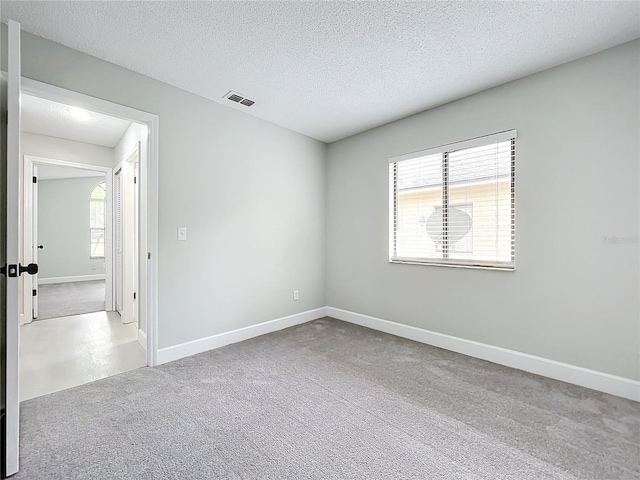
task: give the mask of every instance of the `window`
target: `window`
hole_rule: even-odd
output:
[[[103,181],[93,189],[90,199],[90,258],[105,258],[105,238],[106,208],[106,187]]]
[[[510,270],[515,269],[515,147],[516,131],[512,130],[410,154],[394,157],[389,160],[390,218],[390,261],[397,263],[413,263],[437,265],[483,267]]]

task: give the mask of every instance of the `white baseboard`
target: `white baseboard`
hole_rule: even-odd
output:
[[[640,401],[640,381],[630,379],[580,367],[532,355],[435,332],[344,310],[332,307],[326,307],[326,315],[337,319],[444,349],[536,374],[636,401]]]
[[[137,338],[138,343],[145,349],[145,352],[147,349],[147,336],[145,332],[144,332],[140,329],[138,329]]]
[[[105,278],[105,274],[95,274],[93,275],[71,276],[61,277],[39,278],[38,283],[39,285],[52,284],[87,281],[104,280]]]
[[[235,343],[304,323],[326,316],[326,307],[322,307],[317,309],[311,310],[250,326],[173,346],[164,348],[158,350],[157,361],[158,365]]]

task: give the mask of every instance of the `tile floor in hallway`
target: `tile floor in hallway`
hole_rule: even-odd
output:
[[[137,330],[135,324],[122,324],[118,313],[101,311],[93,313],[36,321],[22,326],[20,330],[21,355],[20,360],[20,400],[22,401],[66,389],[120,373],[146,366],[146,353],[137,340]]]

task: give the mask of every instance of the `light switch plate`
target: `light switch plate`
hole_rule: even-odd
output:
[[[185,227],[178,227],[177,234],[177,239],[180,241],[186,241],[187,239],[187,228]]]

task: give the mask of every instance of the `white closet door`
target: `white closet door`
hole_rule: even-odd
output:
[[[115,254],[115,281],[116,287],[115,289],[116,311],[122,315],[123,311],[123,199],[122,176],[122,169],[119,169],[114,176],[114,184],[115,190],[114,194],[115,206]]]

